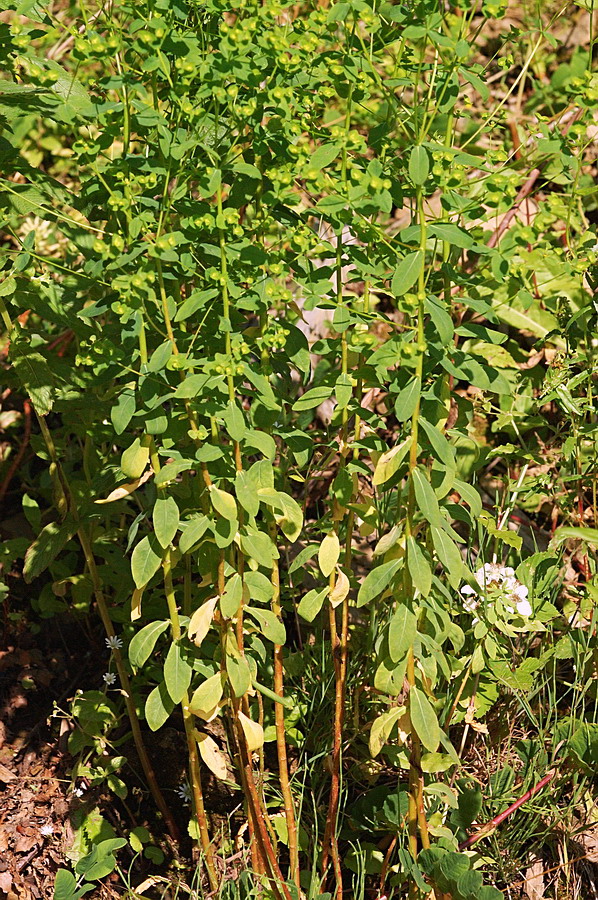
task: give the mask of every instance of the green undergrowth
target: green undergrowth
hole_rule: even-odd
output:
[[[56,877],[55,900],[82,897],[115,870],[129,896],[389,898],[479,900],[524,896],[526,870],[539,857],[549,870],[591,826],[598,737],[596,718],[596,349],[598,250],[593,152],[598,79],[592,70],[595,18],[591,0],[576,3],[340,2],[318,6],[263,0],[120,0],[109,5],[5,3],[1,115],[3,270],[0,298],[14,441],[28,415],[33,429],[17,472],[29,533],[2,544],[5,597],[15,626],[39,632],[64,619],[82,621],[99,651],[94,683],[55,710],[68,721],[72,785],[75,841]],[[177,778],[161,760],[160,742],[175,733],[179,749]],[[572,883],[568,869],[551,880],[545,896],[563,897]],[[26,610],[10,597],[15,582],[29,584]],[[105,805],[119,809],[118,835]]]

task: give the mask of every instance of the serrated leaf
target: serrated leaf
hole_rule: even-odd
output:
[[[146,585],[160,568],[162,560],[162,555],[158,543],[153,535],[146,535],[136,546],[133,551],[131,559],[131,570],[134,582],[137,588],[141,588]]]
[[[418,250],[407,254],[399,263],[394,272],[391,283],[391,291],[395,297],[399,297],[405,294],[414,285],[417,280],[422,267],[423,255],[423,251]]]
[[[267,640],[271,641],[277,645],[284,645],[286,641],[286,630],[284,624],[280,620],[272,611],[266,610],[256,609],[252,607],[246,607],[245,612],[249,614],[259,622],[261,632]]]
[[[173,642],[170,647],[164,665],[164,678],[168,692],[174,703],[180,703],[188,690],[191,680],[193,670],[191,666],[187,661],[185,657],[182,645],[177,642]]]
[[[218,601],[218,596],[208,600],[192,614],[188,627],[188,634],[189,638],[196,646],[200,646],[207,634],[211,626]]]
[[[174,498],[171,496],[164,498],[160,497],[156,500],[153,511],[152,519],[154,528],[154,532],[161,547],[165,549],[169,547],[177,531],[180,517],[178,506]]]
[[[422,690],[412,685],[409,691],[409,712],[412,725],[424,747],[431,752],[435,752],[438,748],[440,741],[441,733],[436,714],[430,702]]]
[[[324,538],[320,545],[318,552],[318,562],[320,570],[325,577],[328,577],[333,571],[338,561],[340,554],[340,544],[338,536],[335,531],[330,531]]]
[[[388,587],[391,583],[395,575],[403,565],[403,559],[394,559],[372,569],[365,578],[359,590],[357,600],[357,606],[361,606],[365,605],[375,598],[381,595]]]
[[[160,635],[168,628],[169,621],[154,621],[147,625],[134,635],[129,645],[128,654],[131,665],[137,668],[141,668],[145,663],[151,654]]]

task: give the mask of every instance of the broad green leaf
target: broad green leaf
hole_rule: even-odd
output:
[[[424,517],[430,524],[439,529],[442,528],[442,521],[438,501],[430,483],[422,470],[419,466],[412,470],[411,474],[417,505]]]
[[[298,614],[308,622],[312,622],[320,611],[328,594],[328,587],[321,590],[312,589],[304,595],[298,605],[297,610]]]
[[[218,597],[213,597],[207,601],[195,611],[191,617],[188,627],[188,638],[194,642],[196,646],[200,646],[207,634],[211,626],[218,601]]]
[[[421,378],[413,376],[402,390],[398,394],[395,401],[395,414],[399,422],[404,422],[411,418],[416,408],[421,392]],[[406,439],[411,443],[410,438]]]
[[[235,476],[235,492],[237,499],[243,508],[250,516],[254,517],[258,515],[260,499],[254,485],[253,481],[247,471],[238,471]]]
[[[312,409],[318,406],[322,403],[330,398],[334,392],[334,385],[330,386],[323,386],[315,387],[305,392],[293,405],[292,409],[297,412]]]
[[[240,698],[248,691],[251,686],[251,673],[246,658],[239,655],[238,650],[236,655],[230,654],[227,649],[226,660],[226,671],[235,697]]]
[[[129,660],[132,666],[139,668],[143,666],[151,654],[160,635],[169,627],[169,621],[154,621],[143,627],[140,631],[135,634],[130,643],[128,650]]]
[[[154,532],[159,543],[163,549],[169,547],[177,531],[179,523],[179,509],[174,497],[170,496],[166,498],[159,497],[156,501],[154,506],[152,518],[154,528]]]
[[[404,460],[409,450],[411,443],[411,438],[406,438],[404,441],[382,454],[379,458],[376,464],[373,476],[373,485],[377,486],[390,480],[400,467]]]
[[[124,451],[121,457],[120,467],[125,476],[129,478],[136,479],[142,475],[148,465],[150,452],[148,446],[142,446],[141,442],[139,438],[135,438],[131,445]]]
[[[412,645],[416,637],[417,631],[417,619],[415,615],[404,602],[400,602],[392,617],[389,624],[388,639],[389,654],[393,662],[397,662],[404,657]]]
[[[422,690],[412,685],[409,691],[409,711],[412,725],[424,747],[431,752],[435,752],[439,747],[441,733],[436,714],[430,702]]]
[[[250,599],[259,603],[269,603],[272,599],[274,595],[274,588],[271,580],[262,573],[258,571],[254,572],[248,570],[244,575],[244,582],[249,594]]]
[[[72,872],[65,869],[59,869],[56,873],[54,887],[54,892],[53,896],[54,900],[73,900],[76,894],[76,879]]]
[[[131,420],[136,408],[135,391],[130,388],[125,388],[119,395],[117,402],[112,408],[110,414],[111,420],[116,434],[120,435],[125,431]]]
[[[173,642],[170,647],[164,665],[164,678],[168,692],[174,703],[180,703],[188,690],[191,681],[192,673],[192,667],[187,661],[185,657],[182,645],[177,642]]]
[[[225,618],[232,618],[236,616],[240,608],[243,596],[243,583],[240,575],[236,572],[226,581],[225,589],[220,599],[220,611]]]
[[[323,575],[327,577],[332,573],[338,561],[340,554],[340,544],[338,536],[335,531],[330,531],[324,538],[318,550],[318,564]]]
[[[246,447],[255,448],[264,455],[267,459],[271,461],[275,458],[276,452],[276,444],[272,436],[263,431],[247,431],[245,437],[245,443]]]
[[[158,543],[153,535],[146,535],[136,546],[133,551],[131,559],[131,568],[133,579],[137,588],[141,588],[149,582],[161,566],[162,558],[162,554]]]
[[[26,551],[24,563],[23,574],[25,582],[29,583],[43,572],[52,562],[77,531],[77,525],[70,516],[63,523],[53,522],[44,527],[36,539]]]
[[[555,530],[551,543],[552,546],[558,546],[566,540],[580,540],[594,545],[598,545],[598,529],[589,527],[562,526]]]
[[[399,263],[394,272],[391,283],[391,291],[395,297],[399,297],[405,294],[414,285],[417,280],[422,267],[423,257],[423,253],[420,249],[407,254]]]
[[[243,441],[246,431],[246,423],[242,411],[235,402],[229,401],[225,412],[222,416],[226,430],[232,439],[237,442]]]
[[[157,731],[166,721],[174,709],[175,705],[169,694],[164,681],[163,681],[151,691],[146,701],[145,708],[145,717],[149,728],[153,731]]]
[[[429,158],[427,150],[423,146],[419,145],[413,147],[410,155],[408,168],[410,177],[414,185],[419,186],[424,185],[429,173]]]
[[[274,559],[279,559],[279,552],[268,535],[260,532],[251,531],[246,534],[241,536],[240,540],[243,553],[256,561],[259,565],[263,565],[267,568],[272,569]]]
[[[465,229],[453,223],[437,223],[429,226],[429,234],[452,245],[462,249],[470,249],[474,244],[474,240]]]
[[[237,518],[237,507],[235,499],[231,494],[212,485],[209,489],[212,503],[216,511],[225,518],[234,522]]]
[[[218,673],[210,677],[194,691],[189,706],[192,713],[199,717],[209,720],[212,716],[222,697],[223,691],[222,675],[219,671]]]
[[[429,563],[420,546],[412,536],[407,537],[407,562],[408,570],[415,588],[425,597],[429,594],[432,581],[432,572]]]
[[[261,632],[265,638],[277,645],[284,645],[286,641],[286,630],[284,625],[280,619],[271,611],[246,607],[245,612],[249,614],[258,621]]]
[[[375,598],[381,595],[388,587],[391,583],[395,575],[402,567],[404,563],[404,559],[394,559],[372,569],[368,574],[361,585],[358,593],[357,602],[358,607],[365,605]]]
[[[385,657],[379,664],[374,675],[374,685],[375,689],[391,696],[398,696],[404,689],[404,684],[407,662],[406,656],[397,663],[393,663],[390,657]]]
[[[201,291],[194,290],[178,309],[174,318],[175,322],[183,321],[191,316],[199,309],[206,305],[208,301],[218,296],[219,290],[214,288]]]
[[[192,520],[186,524],[179,540],[178,546],[181,553],[186,554],[195,544],[199,542],[210,525],[210,519],[206,516],[202,515]]]
[[[446,571],[449,582],[455,590],[459,589],[461,580],[463,576],[464,565],[459,549],[443,529],[432,526],[431,531],[432,538],[435,550]]]
[[[312,155],[309,161],[308,169],[320,170],[331,164],[337,157],[341,150],[340,145],[331,143],[326,143],[319,146]]]
[[[40,353],[27,351],[21,352],[22,341],[13,340],[11,355],[13,365],[18,378],[24,388],[37,412],[43,416],[48,415],[52,410],[54,403],[54,377],[48,363]]]

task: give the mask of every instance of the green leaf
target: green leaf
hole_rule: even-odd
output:
[[[318,147],[312,155],[308,165],[308,169],[313,169],[320,170],[328,166],[336,159],[340,152],[340,146],[332,143],[326,143]]]
[[[227,651],[226,658],[226,671],[235,697],[242,697],[249,689],[251,685],[251,673],[246,658],[239,655],[233,655]]]
[[[432,525],[438,529],[442,528],[442,520],[436,495],[422,469],[418,466],[412,470],[411,474],[417,505],[427,521]]]
[[[410,155],[408,168],[410,178],[414,185],[419,186],[424,185],[429,173],[429,158],[427,150],[423,146],[419,145],[413,147]]]
[[[300,398],[296,400],[292,407],[294,411],[299,412],[315,408],[331,397],[334,392],[334,386],[318,386],[306,391]]]
[[[407,537],[407,562],[408,570],[415,588],[426,598],[430,590],[432,581],[432,572],[429,563],[420,546],[412,536]]]
[[[397,395],[395,402],[395,414],[399,422],[404,422],[411,418],[416,408],[421,392],[421,379],[417,376],[413,376]],[[405,440],[411,443],[410,437]]]
[[[247,606],[244,610],[259,622],[261,632],[266,639],[277,645],[284,645],[286,641],[286,629],[282,622],[272,611],[257,609]]]
[[[243,553],[256,561],[259,565],[263,565],[267,568],[272,569],[274,559],[279,559],[279,552],[268,535],[260,532],[248,531],[248,533],[241,536],[240,540]]]
[[[139,438],[135,438],[131,445],[124,451],[121,457],[120,468],[125,476],[132,479],[137,479],[142,475],[146,468],[149,461],[149,446],[142,446],[141,442]]]
[[[438,748],[440,741],[441,733],[436,714],[430,702],[422,690],[412,685],[409,691],[409,709],[411,722],[423,746],[430,752],[435,752]]]
[[[56,873],[53,896],[55,900],[73,900],[76,895],[76,879],[73,873],[65,869],[59,869]]]
[[[475,243],[473,239],[466,230],[453,223],[438,223],[429,226],[429,234],[451,244],[452,245],[462,249],[470,249]]]
[[[251,516],[254,517],[258,514],[260,499],[248,471],[237,471],[235,478],[235,493],[238,501],[246,512]]]
[[[194,545],[198,543],[210,525],[210,519],[206,516],[202,515],[192,520],[186,524],[179,540],[179,549],[182,554],[186,554]]]
[[[134,390],[125,388],[120,394],[116,403],[112,408],[110,414],[112,423],[116,434],[120,435],[125,431],[131,420],[135,412],[136,407],[135,394]]]
[[[160,635],[169,627],[169,621],[154,621],[145,626],[137,633],[133,637],[129,645],[128,652],[129,660],[132,666],[139,668],[143,666],[151,654]]]
[[[222,516],[230,521],[237,521],[237,507],[235,499],[231,494],[212,485],[209,487],[211,501],[216,511]]]
[[[403,559],[395,559],[378,566],[369,572],[360,587],[357,598],[357,607],[365,605],[375,598],[382,594],[388,587],[392,581],[395,575],[403,565]]]
[[[463,576],[464,565],[459,549],[443,529],[432,526],[431,530],[431,534],[435,550],[446,571],[449,582],[455,590],[459,589],[461,580]]]
[[[49,365],[41,354],[36,352],[20,352],[21,341],[13,341],[12,353],[11,353],[13,365],[18,378],[24,388],[37,412],[43,416],[50,413],[54,404],[54,377]],[[15,355],[16,346],[20,348]]]
[[[399,605],[393,614],[389,623],[388,640],[388,645],[390,657],[395,663],[404,657],[414,642],[417,632],[417,618],[404,602],[399,602]]]
[[[153,731],[157,731],[167,720],[174,709],[175,705],[169,694],[164,681],[163,681],[151,691],[146,701],[145,708],[145,717],[149,728]]]
[[[214,288],[201,291],[194,290],[178,309],[174,318],[175,322],[183,321],[193,315],[197,310],[206,305],[208,301],[218,296],[219,290]]]
[[[167,689],[170,696],[174,703],[180,703],[189,687],[193,671],[191,666],[187,661],[185,657],[182,645],[177,642],[173,642],[170,647],[164,665],[164,676]]]
[[[411,443],[411,438],[409,437],[399,444],[382,454],[379,458],[376,464],[373,476],[373,484],[377,486],[390,480],[400,467],[404,460],[409,450]]]
[[[23,574],[25,582],[29,583],[43,572],[49,566],[75,533],[77,529],[77,525],[70,516],[61,523],[53,522],[44,527],[36,539],[26,551],[24,563]]]
[[[242,441],[247,430],[245,420],[242,411],[235,402],[229,401],[225,412],[222,416],[227,431],[233,441],[238,442]]]
[[[222,615],[226,618],[231,618],[236,616],[240,608],[243,596],[243,583],[240,575],[236,573],[230,577],[226,583],[225,589],[220,599],[220,608]]]
[[[246,447],[255,448],[264,455],[267,459],[271,461],[275,458],[276,452],[276,443],[272,436],[263,431],[247,431],[245,437],[245,443]]]
[[[417,280],[422,267],[423,257],[423,251],[418,250],[407,254],[400,262],[396,268],[391,281],[391,291],[395,297],[399,297],[405,294],[414,285]]]
[[[158,498],[155,503],[152,517],[155,535],[161,547],[165,549],[169,547],[177,531],[179,524],[179,509],[174,497],[170,496],[166,498]]]
[[[218,673],[210,677],[201,685],[194,692],[189,705],[192,713],[205,719],[209,719],[222,697],[223,691],[222,675],[219,671]]]
[[[153,535],[147,535],[137,544],[133,551],[131,559],[131,568],[133,579],[137,588],[140,589],[148,583],[161,566],[162,559],[162,555],[157,541]]]
[[[249,598],[259,603],[269,603],[272,599],[274,595],[274,588],[271,580],[262,573],[258,571],[254,572],[248,570],[244,575],[244,582],[249,594]]]
[[[551,541],[551,545],[556,547],[567,540],[578,540],[598,546],[598,529],[589,527],[562,526],[556,529]]]
[[[328,586],[320,591],[313,589],[304,595],[298,605],[297,610],[298,614],[308,622],[312,622],[320,611],[323,605],[325,599],[328,593]]]

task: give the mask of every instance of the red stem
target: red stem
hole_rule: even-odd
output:
[[[469,847],[488,834],[514,812],[532,797],[546,786],[554,777],[556,773],[551,772],[506,809],[483,826],[475,833],[459,844],[459,850],[461,851]]]

